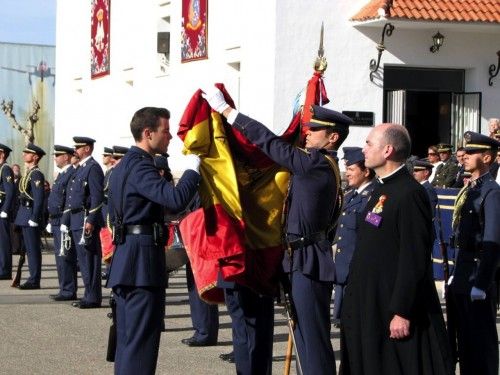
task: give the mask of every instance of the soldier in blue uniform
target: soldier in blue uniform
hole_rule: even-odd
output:
[[[348,127],[353,121],[341,113],[317,106],[303,110],[313,110],[306,138],[306,150],[299,149],[282,140],[263,125],[231,108],[225,101],[219,89],[211,88],[204,94],[211,107],[222,114],[235,128],[273,160],[289,170],[292,174],[286,206],[285,231],[287,249],[293,254],[291,260],[284,258],[285,271],[290,271],[293,298],[297,315],[297,323],[294,334],[303,374],[330,374],[335,372],[335,360],[330,338],[331,325],[330,320],[330,304],[335,274],[335,270],[329,233],[334,226],[340,209],[340,174],[336,160],[336,151],[348,135]],[[270,369],[261,371],[250,368],[250,373],[269,374]],[[268,337],[259,331],[257,324],[257,336]],[[265,352],[259,362],[266,363]],[[248,307],[243,305],[244,314]],[[267,314],[272,314],[272,307]],[[272,341],[272,325],[270,337]],[[235,351],[237,364],[238,357]],[[253,305],[251,310],[256,310]]]
[[[438,203],[438,199],[437,194],[434,188],[428,180],[433,168],[432,164],[424,160],[415,160],[413,167],[413,175],[416,180],[422,184],[426,191],[430,201],[432,212],[432,217],[435,218],[436,214],[436,207]]]
[[[4,144],[0,144],[0,280],[6,280],[11,279],[12,267],[12,257],[11,242],[10,225],[13,205],[16,194],[14,182],[13,172],[9,165],[5,164],[12,150]]]
[[[56,301],[67,301],[76,299],[77,287],[77,261],[76,250],[73,241],[68,241],[69,237],[64,241],[61,234],[60,227],[65,205],[67,188],[76,170],[71,164],[71,158],[74,152],[74,148],[58,145],[54,145],[54,157],[56,165],[60,171],[53,184],[48,199],[48,204],[49,222],[46,228],[48,232],[53,234],[54,242],[54,247],[59,286],[59,293],[48,296]]]
[[[346,170],[345,174],[348,184],[349,191],[345,195],[342,209],[342,213],[338,221],[336,233],[334,240],[335,268],[336,274],[333,316],[334,324],[338,325],[340,322],[340,316],[345,285],[346,285],[349,272],[349,266],[355,249],[356,241],[357,223],[360,215],[371,195],[371,193],[378,183],[374,182],[375,172],[364,165],[364,155],[361,147],[343,147]]]
[[[103,223],[101,212],[103,197],[103,173],[101,167],[92,157],[95,140],[87,137],[73,136],[75,152],[80,158],[79,166],[68,186],[65,208],[60,227],[61,232],[71,231],[72,240],[75,246],[80,270],[85,289],[83,297],[80,301],[73,302],[73,306],[84,309],[100,307],[102,298],[101,283],[101,246],[99,233]]]
[[[499,264],[500,250],[500,231],[498,225],[500,206],[500,188],[489,172],[489,167],[500,146],[500,142],[484,135],[472,132],[464,133],[466,155],[464,161],[465,170],[471,173],[471,180],[458,194],[455,204],[452,226],[454,231],[454,243],[457,250],[454,273],[449,283],[450,287],[453,312],[456,318],[458,353],[461,375],[486,374],[497,375],[499,370],[498,336],[496,326],[497,286],[494,279]]]
[[[146,107],[137,111],[133,116],[130,127],[137,146],[132,146],[110,176],[109,207],[110,219],[113,226],[115,249],[106,286],[113,289],[117,310],[117,343],[115,359],[115,374],[154,374],[156,367],[162,323],[165,315],[165,298],[166,274],[164,245],[166,241],[166,229],[163,225],[163,216],[164,208],[174,213],[184,210],[195,194],[200,180],[199,169],[199,157],[192,155],[185,156],[186,170],[175,187],[161,176],[153,163],[154,154],[165,152],[172,137],[169,130],[169,110],[162,108]]]
[[[27,168],[26,173],[21,179],[19,185],[20,197],[20,206],[17,213],[15,224],[22,228],[22,232],[27,255],[30,275],[27,281],[19,286],[19,289],[39,289],[41,276],[41,239],[40,226],[42,222],[44,199],[44,185],[45,179],[43,173],[39,170],[38,165],[39,161],[45,154],[44,150],[30,142],[23,151],[23,158]]]

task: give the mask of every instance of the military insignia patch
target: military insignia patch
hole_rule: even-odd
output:
[[[8,183],[11,183],[12,181],[12,176],[7,176],[6,180],[7,180]]]
[[[372,212],[378,214],[382,212],[383,210],[383,206],[386,200],[387,200],[387,196],[385,195],[381,195],[378,201],[372,210]]]
[[[471,136],[470,132],[466,132],[464,135],[464,138],[467,143],[471,141]]]
[[[38,187],[41,185],[41,180],[36,180],[35,182],[35,186]]]

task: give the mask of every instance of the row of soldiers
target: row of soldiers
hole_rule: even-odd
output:
[[[102,302],[101,281],[101,262],[103,254],[105,262],[109,264],[112,253],[112,245],[107,220],[107,193],[113,165],[118,163],[129,149],[121,146],[105,147],[103,154],[103,164],[108,167],[105,176],[98,162],[92,157],[95,140],[87,137],[74,137],[74,148],[55,144],[53,152],[55,164],[59,171],[48,196],[44,187],[46,183],[44,175],[37,165],[46,152],[36,144],[28,144],[23,151],[23,158],[26,168],[26,174],[16,184],[13,172],[7,161],[12,150],[4,144],[0,144],[0,235],[0,279],[7,280],[12,278],[12,253],[10,223],[21,228],[23,245],[28,259],[29,276],[25,282],[17,286],[22,290],[40,289],[41,275],[41,236],[43,229],[53,235],[59,287],[59,292],[49,296],[56,301],[75,301],[72,305],[83,309],[100,307]],[[166,156],[158,155],[155,159],[156,164],[162,173],[170,173]],[[85,286],[84,294],[82,300],[77,300],[77,269],[79,269]]]

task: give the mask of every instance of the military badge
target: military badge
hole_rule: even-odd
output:
[[[38,187],[41,185],[41,180],[36,180],[35,182],[35,186]]]
[[[6,180],[7,180],[8,183],[11,183],[12,181],[12,176],[7,176]]]
[[[383,210],[383,206],[387,198],[387,196],[385,195],[381,195],[378,201],[372,210],[373,213],[380,214]]]

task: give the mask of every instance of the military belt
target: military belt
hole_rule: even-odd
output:
[[[20,202],[21,205],[27,207],[31,207],[33,206],[33,202],[31,200],[21,199]]]
[[[60,214],[49,215],[49,218],[52,219],[57,219],[63,216],[61,215],[63,214],[58,213]]]
[[[326,232],[317,232],[306,236],[300,237],[293,235],[287,236],[286,243],[288,250],[294,250],[306,247],[313,244],[328,239]]]
[[[85,210],[83,207],[78,207],[80,208],[76,208],[70,209],[71,214],[76,214],[81,212]]]
[[[162,227],[158,224],[152,224],[148,225],[125,225],[125,230],[126,234],[139,235],[152,235]]]

